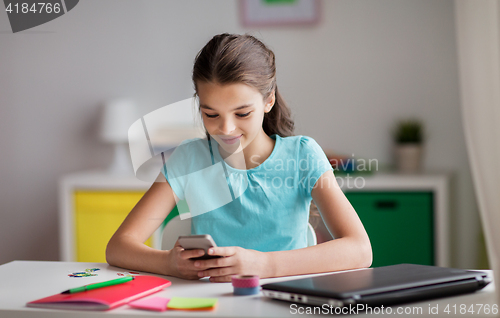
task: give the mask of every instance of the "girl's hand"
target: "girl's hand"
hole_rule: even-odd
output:
[[[200,249],[186,250],[180,246],[178,240],[170,251],[168,255],[168,259],[167,263],[170,268],[169,275],[175,276],[180,278],[189,279],[198,279],[201,277],[198,276],[199,268],[194,266],[195,261],[191,259],[194,258],[199,257],[205,254],[204,250]]]
[[[195,268],[198,269],[198,278],[210,276],[210,282],[231,282],[231,276],[236,275],[257,275],[261,278],[272,277],[268,254],[235,246],[230,247],[213,247],[209,249],[208,254],[217,256],[218,255],[224,257],[206,260],[196,260],[194,263]]]

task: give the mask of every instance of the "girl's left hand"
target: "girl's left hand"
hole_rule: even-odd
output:
[[[194,262],[195,267],[200,269],[198,275],[200,278],[209,276],[211,282],[231,282],[231,276],[236,275],[257,275],[261,278],[270,277],[272,276],[269,264],[269,258],[266,253],[234,246],[229,247],[213,247],[209,249],[208,254],[217,256],[218,255],[224,257],[206,260],[198,260]]]

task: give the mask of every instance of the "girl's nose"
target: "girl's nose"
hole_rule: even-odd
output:
[[[228,135],[232,133],[235,129],[236,128],[232,120],[226,119],[228,120],[223,120],[220,125],[219,129],[222,135]]]

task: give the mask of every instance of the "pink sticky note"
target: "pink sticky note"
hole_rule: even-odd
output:
[[[128,305],[129,305],[134,308],[139,309],[158,311],[163,311],[167,310],[167,305],[170,300],[169,298],[158,297],[154,297],[152,298],[140,299],[129,303]]]

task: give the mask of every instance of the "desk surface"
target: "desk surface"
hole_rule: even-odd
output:
[[[67,289],[91,283],[117,278],[119,272],[126,272],[127,270],[99,263],[53,262],[31,261],[15,261],[0,266],[0,317],[35,317],[39,318],[50,317],[93,317],[116,316],[132,317],[136,316],[145,317],[160,315],[174,317],[294,317],[298,316],[317,317],[313,315],[292,313],[290,303],[267,299],[262,294],[250,296],[233,296],[231,283],[211,283],[205,280],[195,281],[185,280],[173,277],[164,277],[173,282],[171,286],[153,295],[170,298],[175,296],[182,297],[214,297],[219,299],[218,307],[213,311],[188,312],[171,310],[160,313],[132,309],[127,305],[105,312],[89,312],[28,308],[24,305],[30,301],[55,294]],[[495,303],[495,290],[492,282],[487,287],[476,293],[408,304],[404,306],[392,306],[392,316],[402,316],[413,311],[414,313],[406,316],[433,317],[445,316],[450,317],[496,317],[491,312],[487,314],[483,311],[487,307],[491,308]],[[83,271],[88,268],[100,268],[95,277],[74,278],[67,275],[73,272]],[[261,279],[261,283],[273,282],[292,278]],[[429,315],[429,308],[436,308],[438,305],[438,315]],[[464,304],[470,310],[461,315],[460,310]],[[377,317],[384,316],[374,311],[372,315]],[[449,313],[443,312],[448,304]],[[402,314],[396,315],[398,308]],[[484,306],[479,313],[480,305]]]

